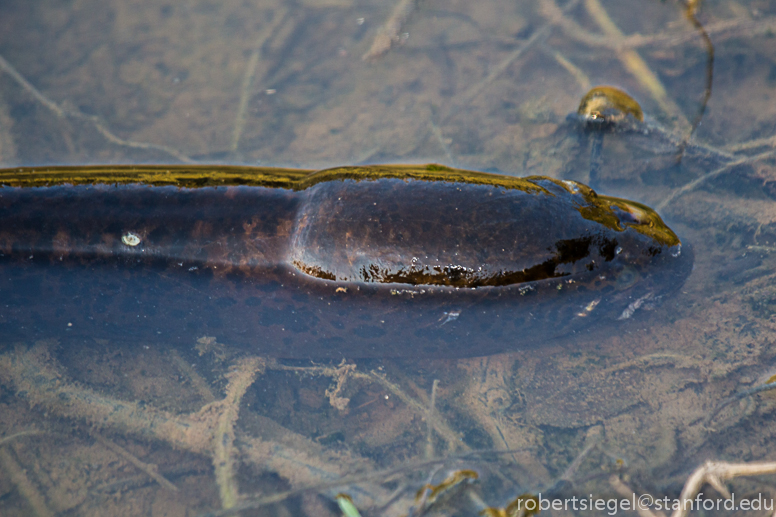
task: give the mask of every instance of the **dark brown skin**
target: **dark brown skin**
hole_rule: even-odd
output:
[[[583,185],[540,177],[517,178],[428,166],[374,166],[311,171],[226,167],[93,167],[0,170],[0,294],[0,333],[6,342],[72,335],[129,341],[193,345],[201,336],[215,336],[220,342],[245,347],[267,356],[297,358],[427,357],[440,358],[484,355],[532,346],[599,321],[629,318],[640,307],[658,300],[680,286],[691,271],[693,257],[653,211],[636,203],[600,196]]]

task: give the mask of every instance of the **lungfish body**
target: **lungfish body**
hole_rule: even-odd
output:
[[[533,346],[595,322],[624,319],[680,287],[692,268],[692,256],[654,211],[638,203],[601,196],[582,184],[541,177],[516,178],[431,166],[348,167],[319,171],[234,167],[84,167],[0,170],[0,335],[5,342],[69,336],[189,346],[205,335],[267,356],[296,358],[441,357],[479,356]]]

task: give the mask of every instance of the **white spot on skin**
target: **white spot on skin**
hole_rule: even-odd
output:
[[[121,238],[123,244],[133,247],[138,246],[141,242],[141,238],[136,234],[132,232],[126,232]]]

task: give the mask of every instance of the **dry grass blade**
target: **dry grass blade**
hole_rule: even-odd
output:
[[[158,472],[158,466],[143,462],[122,447],[108,439],[93,431],[89,434],[104,446],[123,458],[145,473],[166,489],[173,491],[178,491],[177,487]]]
[[[31,508],[35,517],[53,517],[54,513],[48,506],[44,497],[28,477],[25,470],[13,457],[5,448],[0,448],[0,466],[9,476],[11,481],[22,496],[27,501]]]
[[[265,43],[275,34],[277,30],[287,19],[286,12],[283,11],[274,15],[273,23],[263,31],[257,38],[253,46],[253,50],[246,66],[240,93],[240,98],[234,124],[231,145],[231,151],[237,152],[246,121],[248,103],[251,98],[256,77],[262,50]]]
[[[0,68],[15,80],[22,88],[59,117],[69,116],[78,119],[90,122],[97,131],[110,142],[121,146],[133,148],[162,151],[185,163],[195,163],[195,161],[176,149],[168,146],[124,139],[117,136],[97,117],[88,115],[76,109],[64,109],[44,95],[28,81],[6,60],[0,55]]]
[[[703,39],[707,54],[706,73],[704,93],[699,110],[692,122],[690,131],[682,141],[677,152],[677,163],[681,161],[683,155],[688,142],[699,125],[703,117],[712,92],[714,61],[714,47],[710,37],[696,16],[697,6],[701,0],[690,0],[685,11],[685,16],[700,34]]]
[[[235,449],[234,444],[235,437],[234,428],[236,424],[242,398],[248,389],[253,383],[257,375],[263,373],[265,369],[265,363],[256,357],[252,357],[241,360],[227,377],[229,381],[224,399],[205,406],[199,414],[216,413],[216,425],[211,442],[216,479],[223,508],[231,508],[237,503],[238,495],[238,489],[234,476]]]
[[[559,23],[565,14],[575,8],[578,4],[580,0],[571,0],[561,9],[556,7],[549,15],[547,23],[535,31],[528,39],[523,42],[494,68],[486,77],[463,93],[460,99],[457,103],[459,109],[463,108],[473,100],[488,86],[499,77],[518,59],[529,49],[538,42],[549,34],[553,26]],[[454,110],[448,114],[448,118],[452,116],[457,110]],[[551,2],[554,6],[553,0],[543,0]]]
[[[711,412],[704,422],[706,424],[710,423],[719,412],[726,407],[734,402],[738,401],[755,394],[776,389],[776,382],[771,382],[747,389],[739,393],[737,393],[727,398],[718,404],[716,408]]]
[[[0,446],[4,445],[8,443],[21,437],[28,436],[32,436],[46,434],[46,433],[42,431],[32,430],[27,430],[25,431],[21,431],[8,436],[4,437],[0,440]]]
[[[730,162],[721,167],[702,176],[678,189],[675,190],[655,207],[657,210],[661,210],[677,198],[688,192],[693,190],[699,185],[724,173],[736,166],[747,163],[751,163],[771,157],[776,156],[776,150],[771,150],[757,155],[744,157]]]

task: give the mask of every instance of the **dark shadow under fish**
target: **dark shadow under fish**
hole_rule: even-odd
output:
[[[83,167],[0,170],[0,334],[5,342],[71,335],[188,345],[205,335],[267,356],[300,358],[379,357],[455,357],[484,355],[533,346],[596,321],[623,319],[680,287],[692,269],[692,255],[654,211],[635,202],[601,196],[582,184],[541,177],[517,178],[430,166],[350,167],[318,171],[225,167]]]

